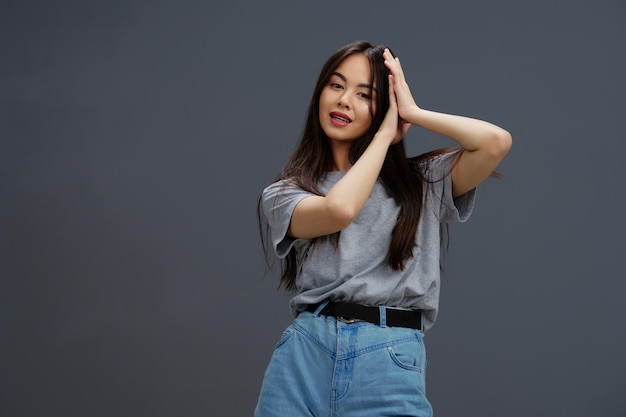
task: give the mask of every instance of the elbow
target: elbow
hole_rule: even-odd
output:
[[[509,151],[512,145],[512,138],[511,134],[507,131],[503,129],[497,129],[492,135],[488,149],[491,157],[498,160],[502,160],[506,155]]]
[[[356,208],[352,207],[348,204],[337,202],[333,202],[328,205],[327,209],[328,217],[336,230],[338,231],[342,230],[348,227],[356,218],[359,212]]]

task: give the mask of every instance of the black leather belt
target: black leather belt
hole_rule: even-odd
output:
[[[369,307],[351,303],[341,302],[334,302],[330,301],[318,314],[335,317],[346,323],[351,323],[358,320],[365,321],[379,325],[381,324],[379,307]],[[422,323],[422,312],[418,310],[403,310],[391,308],[385,308],[386,325],[392,327],[403,327],[423,330]],[[306,311],[311,312],[315,312],[321,304],[307,305]]]

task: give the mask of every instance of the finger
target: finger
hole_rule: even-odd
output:
[[[394,73],[400,78],[398,79],[402,79],[404,78],[403,71],[400,61],[399,57],[395,57],[394,60],[396,64],[394,69]]]
[[[389,62],[385,61],[385,63],[391,75],[394,75],[394,81],[400,85],[404,79],[404,75],[401,67],[399,63],[400,62],[395,61]]]
[[[383,53],[384,63],[388,68],[391,71],[395,70],[399,62],[391,53],[387,48]]]
[[[402,87],[401,78],[397,75],[391,75],[390,82],[390,89],[393,88],[393,93],[397,100],[397,95],[402,93]]]
[[[411,126],[411,124],[407,122],[404,122],[401,126],[402,136],[404,137],[407,133],[409,129]]]
[[[391,73],[388,77],[389,81],[389,86],[388,91],[389,89],[389,94],[390,106],[397,107],[397,100],[395,92],[394,79]]]

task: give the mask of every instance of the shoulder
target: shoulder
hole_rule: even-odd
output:
[[[285,192],[293,192],[304,191],[302,187],[298,185],[298,181],[293,178],[289,178],[285,179],[278,179],[268,185],[263,189],[262,193],[263,197],[270,196],[275,196],[281,194]]]
[[[275,180],[275,181],[266,186],[263,190],[262,193],[264,196],[270,194],[275,194],[285,187],[287,180]]]
[[[280,179],[271,183],[264,188],[261,194],[261,198],[265,205],[269,202],[280,198],[286,195],[300,192],[303,190],[296,186],[293,180],[285,179]]]
[[[295,204],[305,197],[313,194],[309,191],[306,190],[298,183],[297,179],[289,178],[287,179],[280,179],[273,182],[264,188],[261,195],[261,204],[266,215],[277,210],[287,210],[290,214]]]

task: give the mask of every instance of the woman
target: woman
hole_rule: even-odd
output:
[[[475,188],[492,173],[511,147],[511,137],[507,131],[484,121],[425,110],[416,105],[398,60],[389,49],[366,42],[354,42],[336,51],[323,66],[314,91],[301,140],[276,181],[263,190],[259,205],[259,218],[267,252],[274,252],[283,262],[282,285],[295,292],[289,304],[296,320],[283,333],[266,371],[255,416],[431,416],[433,411],[425,395],[425,354],[423,336],[436,320],[439,295],[441,230],[446,223],[465,221],[472,211]],[[407,159],[402,138],[413,124],[453,139],[460,147],[443,149]]]

